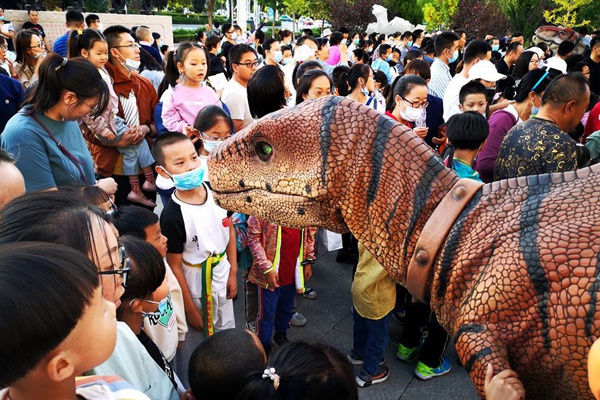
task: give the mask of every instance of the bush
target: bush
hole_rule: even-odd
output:
[[[204,31],[204,28],[201,28],[197,30],[179,29],[174,29],[173,32],[173,39],[174,43],[178,43],[186,41],[194,41],[196,32],[200,30]]]

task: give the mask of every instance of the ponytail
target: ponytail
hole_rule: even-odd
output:
[[[95,43],[99,41],[107,42],[104,36],[101,32],[94,29],[88,29],[90,28],[82,30],[74,30],[70,32],[67,43],[67,58],[73,58],[81,56],[81,51],[85,49],[88,52],[93,48]]]
[[[169,51],[166,57],[165,75],[161,83],[158,88],[159,99],[165,91],[170,87],[174,88],[180,75],[177,65],[179,63],[183,63],[189,51],[196,48],[204,51],[207,64],[207,77],[210,73],[209,66],[209,55],[206,49],[196,43],[188,42],[183,42],[178,47],[176,51]]]
[[[339,95],[344,97],[350,94],[352,91],[348,81],[349,73],[349,71],[343,71],[338,75],[334,84],[337,89]]]

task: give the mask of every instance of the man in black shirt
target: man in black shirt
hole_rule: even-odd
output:
[[[40,36],[41,36],[47,50],[49,48],[49,44],[46,35],[42,26],[38,24],[39,16],[38,11],[34,9],[28,9],[28,16],[30,20],[24,23],[21,29],[29,29],[37,31]]]
[[[590,56],[584,60],[588,66],[590,70],[590,90],[596,94],[596,95],[600,95],[600,36],[596,35],[592,39],[590,44],[591,50]]]
[[[512,75],[513,70],[517,60],[520,55],[523,51],[523,46],[518,42],[512,42],[508,47],[506,53],[502,59],[496,63],[496,68],[499,73],[505,75]]]

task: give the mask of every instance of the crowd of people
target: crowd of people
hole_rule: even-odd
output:
[[[396,355],[401,362],[416,362],[415,375],[424,381],[449,373],[452,364],[444,355],[449,337],[426,304],[414,303],[406,290],[392,281],[378,261],[348,233],[336,261],[354,264],[355,274],[352,286],[354,342],[346,355],[328,346],[288,342],[287,328],[306,324],[306,318],[296,310],[296,296],[317,299],[317,293],[307,285],[315,259],[316,228],[296,229],[279,226],[257,217],[228,212],[214,203],[206,157],[216,146],[265,115],[318,97],[343,95],[412,129],[458,176],[487,182],[527,175],[575,170],[600,161],[600,33],[584,36],[584,54],[575,54],[575,43],[564,41],[554,49],[542,43],[525,48],[524,36],[517,31],[504,37],[471,38],[463,29],[430,33],[419,30],[388,35],[325,29],[317,38],[309,28],[298,37],[286,29],[267,39],[261,25],[251,34],[230,23],[210,27],[172,49],[147,27],[103,26],[98,15],[66,11],[66,33],[50,45],[35,9],[28,10],[30,20],[17,32],[0,11],[0,168],[0,294],[2,306],[0,400],[72,397],[75,391],[82,398],[221,399],[357,399],[359,388],[383,382],[390,376],[383,355],[389,340],[389,318],[395,318],[404,324]],[[513,371],[495,371],[489,365],[486,371],[487,399],[524,399],[524,390]],[[246,325],[236,329],[232,300],[238,295],[238,274],[242,275]],[[153,212],[159,197],[163,206],[160,216]],[[361,366],[357,375],[351,365]]]

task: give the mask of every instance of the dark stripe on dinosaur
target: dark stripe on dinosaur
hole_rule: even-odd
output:
[[[321,111],[320,148],[321,146],[322,168],[321,173],[322,185],[326,187],[326,175],[328,168],[327,158],[331,147],[331,127],[337,108],[343,97],[332,97],[323,107]]]
[[[425,170],[415,189],[412,203],[413,209],[408,228],[405,237],[403,249],[403,257],[406,258],[408,250],[409,238],[412,237],[414,229],[424,210],[431,192],[431,185],[436,179],[440,172],[442,172],[445,168],[438,158],[431,153],[431,158],[427,160]]]
[[[456,254],[464,226],[468,215],[475,206],[480,203],[481,195],[481,191],[478,191],[473,198],[465,207],[461,212],[450,231],[447,239],[442,249],[437,297],[439,299],[444,297],[446,293],[449,277],[454,266],[453,259]]]
[[[492,354],[492,350],[489,346],[479,351],[470,357],[464,365],[466,372],[470,374],[473,368],[475,363],[478,359],[483,358],[488,355]]]
[[[471,299],[473,295],[476,291],[478,287],[480,282],[488,277],[486,274],[487,270],[490,266],[491,262],[495,249],[498,238],[497,236],[494,236],[493,242],[492,242],[489,256],[483,255],[482,264],[479,268],[477,280],[471,285],[471,289],[468,295],[462,300],[461,306],[466,306],[464,305],[470,304]]]
[[[466,333],[477,333],[485,331],[485,326],[481,324],[471,323],[463,325],[462,325],[458,330],[453,339],[453,343],[457,343],[461,336]]]
[[[591,299],[588,310],[586,314],[585,321],[585,331],[589,341],[590,345],[596,340],[595,329],[595,314],[597,309],[596,305],[598,300],[598,293],[600,290],[600,252],[597,255],[597,264],[595,274],[595,281],[590,286],[588,290],[588,294],[590,295]]]
[[[371,177],[367,191],[367,205],[370,205],[375,199],[377,197],[382,170],[384,153],[386,148],[390,133],[395,123],[389,118],[382,115],[378,117],[378,119],[376,128],[375,137],[372,148],[371,159]]]
[[[547,307],[549,299],[549,293],[548,292],[549,284],[545,269],[540,260],[538,245],[538,227],[540,212],[540,206],[551,188],[550,174],[540,175],[527,177],[528,194],[521,211],[519,245],[521,255],[526,265],[529,276],[537,296],[537,306],[542,324],[542,328],[541,332],[545,348],[550,349],[549,324],[549,316]]]
[[[243,154],[241,148],[239,146],[238,140],[235,140],[234,143],[236,149],[239,157],[243,157]]]

